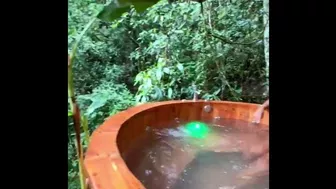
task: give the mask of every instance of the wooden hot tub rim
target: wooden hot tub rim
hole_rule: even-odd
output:
[[[171,101],[148,103],[133,107],[114,115],[109,118],[99,127],[93,132],[85,157],[84,163],[86,176],[89,180],[90,186],[95,189],[145,189],[141,182],[135,177],[129,169],[121,156],[117,143],[117,137],[120,129],[123,125],[125,123],[133,117],[142,112],[151,110],[158,107],[167,105],[182,104],[201,103],[202,105],[211,104],[211,105],[218,104],[229,105],[248,106],[247,109],[256,110],[258,106],[257,104],[225,101],[207,101],[199,100],[195,102],[189,100],[187,101]],[[262,119],[262,123],[268,123],[268,111],[266,116]]]

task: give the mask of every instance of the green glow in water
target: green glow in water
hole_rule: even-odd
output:
[[[190,122],[185,125],[186,130],[190,136],[197,138],[204,138],[208,134],[210,129],[209,128],[207,124],[202,122]]]

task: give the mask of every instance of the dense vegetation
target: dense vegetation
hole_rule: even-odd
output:
[[[166,0],[162,0],[142,13],[137,13],[133,8],[113,22],[96,21],[84,36],[77,50],[76,60],[73,67],[75,93],[79,107],[88,120],[88,127],[91,132],[109,116],[138,103],[174,99],[191,99],[193,94],[192,85],[196,84],[200,98],[214,100],[224,100],[254,102],[261,102],[264,98],[266,78],[266,68],[263,37],[265,28],[263,5],[263,0],[209,0],[201,4],[196,2],[181,0],[171,4]],[[76,38],[86,25],[94,18],[104,5],[105,1],[81,0],[69,0],[68,23],[68,43],[70,52]],[[80,188],[78,173],[78,165],[76,151],[75,134],[72,120],[69,116],[68,134],[69,138],[68,153],[68,170],[69,188]],[[88,145],[84,143],[84,148]]]

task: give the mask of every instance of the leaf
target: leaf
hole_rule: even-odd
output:
[[[158,81],[160,81],[163,75],[163,72],[159,69],[157,69],[156,72],[156,77]]]
[[[147,78],[145,82],[145,85],[144,85],[146,89],[148,89],[152,87],[152,80],[149,78]]]
[[[170,69],[168,68],[163,68],[164,73],[169,74],[170,74]]]
[[[166,63],[164,58],[159,58],[158,61],[158,65],[157,63],[158,67],[161,67],[159,68],[163,67]]]
[[[97,100],[94,100],[88,108],[86,112],[87,115],[91,115],[95,110],[105,105],[107,101],[107,98],[97,98]]]
[[[162,92],[160,88],[156,86],[155,85],[154,91],[155,89],[155,98],[159,100],[161,99],[163,95],[162,96]]]
[[[152,22],[156,23],[158,21],[159,17],[158,15],[154,17],[154,21]]]
[[[117,28],[119,24],[119,22],[114,23],[111,27],[113,29]]]
[[[172,88],[169,88],[168,91],[168,98],[171,99],[172,97],[172,92],[173,94]]]
[[[218,95],[221,90],[222,89],[220,89],[216,90],[213,94],[214,95]]]
[[[184,73],[184,68],[182,64],[180,62],[179,64],[178,62],[177,67],[179,70],[180,71],[183,73]]]
[[[181,30],[175,30],[173,31],[177,34],[182,34],[185,33]]]
[[[137,95],[136,98],[136,102],[140,102],[140,100],[142,97],[142,95]]]
[[[68,111],[68,115],[69,117],[73,115],[74,114],[70,111]]]
[[[126,2],[122,3],[119,2],[117,3],[113,0],[109,5],[105,6],[101,12],[99,13],[97,17],[100,19],[104,21],[111,22],[118,18],[122,16],[122,14],[130,10],[131,8],[131,4]]]
[[[171,79],[173,80],[168,84],[171,86],[175,84],[176,80],[175,79]]]
[[[137,74],[135,80],[135,84],[133,85],[135,85],[143,79],[143,75],[141,71],[140,73]]]
[[[242,88],[237,89],[236,90],[235,89],[236,93],[241,94],[242,92]]]
[[[146,103],[147,101],[147,97],[146,96],[142,96],[140,102],[142,103]]]
[[[158,0],[133,0],[131,1],[134,6],[134,7],[138,13],[141,13],[145,11],[145,10],[158,2]]]

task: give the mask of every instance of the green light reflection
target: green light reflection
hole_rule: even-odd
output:
[[[185,125],[186,132],[192,137],[199,138],[205,138],[210,131],[210,130],[207,124],[206,123],[194,121],[195,122],[190,122]]]

